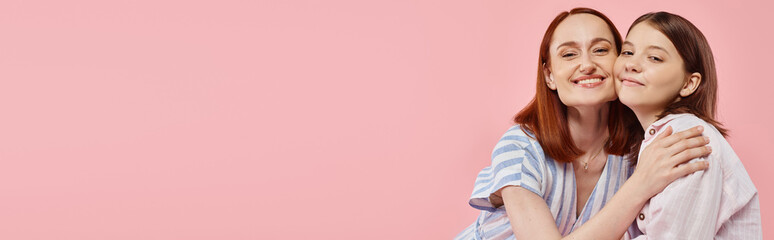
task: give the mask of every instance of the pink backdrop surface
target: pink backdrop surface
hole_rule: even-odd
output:
[[[476,173],[489,163],[490,150],[510,123],[510,118],[532,98],[538,44],[545,28],[557,12],[581,5],[596,8],[609,15],[623,33],[638,15],[664,9],[681,15],[695,23],[707,36],[715,54],[720,78],[720,119],[732,131],[730,140],[759,190],[764,229],[773,229],[774,218],[771,150],[774,145],[772,59],[774,50],[771,14],[774,6],[766,1],[568,1],[564,2],[482,1],[235,1],[95,1],[39,1],[3,0],[0,8],[0,239],[450,239],[474,220],[478,212],[466,205]]]

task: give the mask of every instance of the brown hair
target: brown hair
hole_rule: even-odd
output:
[[[567,108],[559,99],[557,92],[547,87],[543,70],[544,66],[550,63],[549,49],[553,34],[557,26],[570,15],[581,14],[592,14],[604,20],[613,35],[615,46],[616,54],[620,53],[622,41],[621,35],[610,20],[603,14],[593,9],[587,8],[575,8],[567,12],[563,12],[557,15],[546,30],[540,48],[537,72],[536,94],[530,103],[515,116],[514,122],[520,124],[525,133],[529,132],[533,133],[536,139],[540,144],[546,155],[560,162],[571,162],[585,153],[574,144],[570,134],[566,116]],[[632,111],[616,99],[609,106],[608,129],[610,137],[605,144],[605,151],[610,154],[623,155],[630,153],[638,140],[635,136],[642,136],[644,133]]]
[[[701,74],[701,81],[695,92],[686,97],[681,97],[680,101],[668,105],[658,117],[659,119],[669,114],[690,113],[713,125],[723,136],[727,136],[727,130],[722,127],[722,124],[715,120],[715,116],[717,103],[717,77],[713,55],[707,40],[701,31],[688,20],[678,15],[661,11],[663,12],[654,12],[643,15],[634,21],[629,30],[636,25],[640,23],[647,23],[662,33],[673,43],[684,63],[684,70],[688,73],[692,73],[696,72]]]

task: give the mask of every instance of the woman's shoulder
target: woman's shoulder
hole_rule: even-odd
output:
[[[506,130],[500,139],[500,142],[517,143],[520,145],[524,144],[529,145],[534,144],[538,144],[532,133],[519,124],[515,124]]]
[[[519,124],[516,124],[507,129],[496,145],[493,151],[493,158],[503,153],[512,152],[522,152],[522,154],[536,160],[544,160],[543,152],[538,142],[529,131],[525,129]]]

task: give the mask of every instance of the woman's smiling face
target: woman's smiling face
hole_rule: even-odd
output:
[[[673,43],[661,32],[646,22],[641,22],[631,28],[622,47],[621,53],[615,64],[615,85],[620,101],[636,112],[659,113],[669,104],[679,100],[683,90],[690,81],[686,81],[692,76],[685,71],[684,62]]]
[[[617,54],[613,34],[605,21],[598,17],[590,14],[577,14],[569,16],[557,26],[552,38],[549,51],[550,59],[549,64],[544,68],[546,76],[551,76],[546,79],[547,85],[553,90],[557,91],[561,102],[568,106],[591,106],[603,104],[616,99],[612,73]]]

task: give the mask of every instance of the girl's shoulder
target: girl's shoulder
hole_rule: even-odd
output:
[[[687,113],[683,113],[681,114],[670,114],[664,117],[653,124],[656,128],[662,129],[668,126],[672,127],[674,133],[689,129],[698,126],[702,126],[704,129],[703,135],[711,138],[711,139],[724,139],[723,135],[719,132],[715,126],[709,123],[693,114]]]

